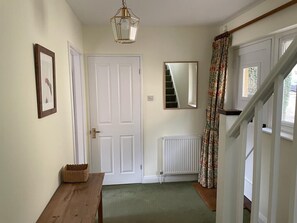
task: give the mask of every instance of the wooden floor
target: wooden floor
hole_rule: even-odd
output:
[[[216,206],[217,190],[215,189],[211,189],[202,187],[200,183],[194,183],[193,186],[200,196],[201,198],[207,206],[211,211],[215,211],[216,210]]]

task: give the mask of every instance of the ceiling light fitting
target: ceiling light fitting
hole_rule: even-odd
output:
[[[131,9],[127,8],[126,1],[122,0],[122,8],[121,8],[117,11],[116,15],[111,18],[110,20],[112,27],[113,32],[115,41],[119,43],[125,44],[132,43],[136,41],[136,37],[138,26],[140,19],[133,13]]]

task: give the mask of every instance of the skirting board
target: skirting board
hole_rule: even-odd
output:
[[[192,174],[190,175],[167,175],[163,176],[163,180],[162,183],[171,182],[175,182],[192,181],[197,181],[198,179],[198,174]],[[150,183],[160,183],[161,179],[161,176],[155,175],[151,175],[149,176],[143,176],[142,182],[143,184]]]

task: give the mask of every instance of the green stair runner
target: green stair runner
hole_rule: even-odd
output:
[[[165,93],[166,99],[166,108],[178,108],[178,104],[175,89],[173,83],[171,73],[167,66],[166,69],[166,89]]]

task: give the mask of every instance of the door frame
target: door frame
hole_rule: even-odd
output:
[[[68,49],[69,71],[70,89],[71,105],[72,127],[73,149],[73,159],[76,164],[81,163],[87,163],[89,159],[88,160],[87,143],[87,120],[86,113],[87,115],[86,108],[87,104],[86,103],[86,94],[84,66],[84,59],[83,55],[80,50],[75,47],[68,41]],[[79,118],[83,125],[83,133],[82,140],[83,147],[79,152],[77,147],[76,128],[76,123]],[[81,88],[81,99],[75,98],[74,94],[77,89],[73,85],[74,83],[72,71],[73,68],[77,70],[74,70],[79,73],[80,77],[79,84]],[[76,102],[82,104],[82,112],[78,118],[75,114],[75,106]],[[73,67],[72,58],[73,53],[77,60],[74,62],[78,65]]]
[[[232,54],[233,58],[232,62],[233,80],[232,86],[233,90],[232,95],[233,106],[238,109],[243,109],[238,107],[241,106],[245,107],[244,103],[247,104],[250,98],[245,99],[240,96],[242,93],[242,77],[240,77],[242,71],[243,65],[253,66],[255,65],[259,67],[260,71],[260,76],[258,76],[257,90],[263,82],[269,73],[271,69],[273,62],[272,54],[274,46],[274,41],[272,37],[264,38],[234,47]],[[244,183],[245,185],[244,190],[244,194],[248,199],[252,199],[251,195],[252,191],[253,178],[250,179],[248,176],[252,173],[253,175],[252,169],[254,166],[252,162],[250,166],[250,170],[247,166],[250,162],[251,156],[253,157],[254,151],[254,143],[250,146],[250,140],[254,141],[254,136],[250,133],[254,127],[254,123],[249,123],[248,128],[248,142],[246,146],[246,151],[250,149],[249,153],[246,152],[245,163]],[[266,73],[264,73],[265,67],[259,62],[263,60],[255,61],[250,61],[242,63],[240,56],[247,55],[251,53],[255,53],[264,49],[268,50],[267,56],[268,63],[266,69],[268,69]],[[268,107],[272,100],[268,100],[266,104],[263,109],[263,113],[267,114],[269,110]],[[262,118],[264,123],[268,123],[268,116]]]
[[[143,65],[142,67],[143,62],[142,55],[138,54],[97,54],[87,53],[89,54],[85,54],[85,61],[88,61],[89,56],[90,57],[138,57],[139,59],[139,65],[140,69],[139,73],[140,77],[140,148],[140,159],[142,168],[141,169],[141,181],[143,184],[144,168],[144,155],[143,157],[144,151],[144,136],[143,113]],[[87,100],[88,114],[88,128],[90,131],[91,127],[91,121],[90,116],[91,118],[90,109],[90,101],[89,99],[90,95],[88,90]],[[89,135],[88,140],[88,154],[90,165],[91,163],[91,157],[92,153],[91,149],[92,143],[92,139],[90,134],[87,135]],[[86,83],[89,83],[89,74],[88,65],[86,65],[86,79],[87,77]],[[87,87],[89,91],[89,87],[87,86]]]

